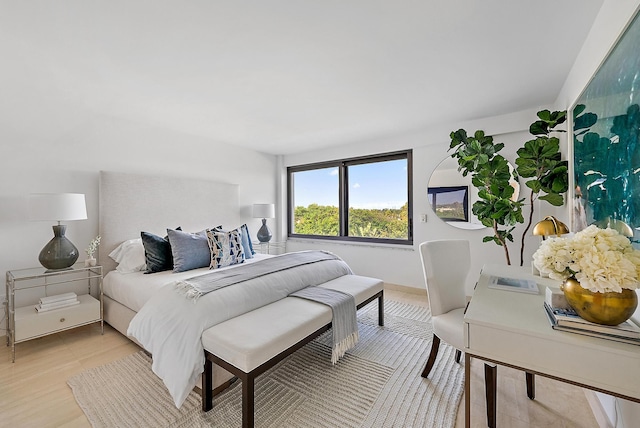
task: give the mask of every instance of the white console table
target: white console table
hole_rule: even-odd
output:
[[[465,426],[470,427],[471,359],[475,358],[514,368],[640,403],[640,346],[566,332],[552,330],[543,307],[545,286],[559,287],[559,281],[532,275],[529,268],[500,265],[486,265],[482,271],[464,318],[465,350]],[[539,291],[537,295],[488,288],[488,279],[493,275],[512,278],[533,279],[538,285]]]

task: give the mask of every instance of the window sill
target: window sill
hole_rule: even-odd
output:
[[[356,241],[329,240],[325,239],[320,239],[296,237],[291,237],[287,239],[287,243],[295,243],[319,245],[327,246],[331,245],[340,246],[367,247],[371,248],[390,249],[396,250],[415,251],[413,245],[405,244],[375,243]]]

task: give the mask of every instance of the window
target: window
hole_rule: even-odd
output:
[[[290,167],[288,169],[288,236],[293,237],[309,237],[327,239],[412,244],[412,165],[411,158],[412,152],[408,150],[394,153]]]

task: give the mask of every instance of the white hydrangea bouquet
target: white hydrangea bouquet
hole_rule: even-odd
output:
[[[533,256],[534,265],[541,273],[546,274],[551,278],[563,281],[570,277],[574,277],[582,287],[593,292],[622,292],[622,289],[637,289],[640,276],[640,251],[633,248],[629,239],[611,228],[601,229],[593,224],[569,238],[551,238],[544,241]]]

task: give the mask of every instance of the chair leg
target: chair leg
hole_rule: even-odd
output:
[[[492,366],[485,363],[485,393],[487,412],[487,424],[489,428],[496,428],[496,410],[497,404],[496,400],[497,382],[497,366]]]
[[[434,334],[433,337],[431,349],[429,357],[425,367],[421,375],[422,377],[427,378],[429,374],[435,363],[435,362],[439,348],[440,338]]]
[[[532,400],[535,399],[535,376],[533,373],[525,372],[526,376],[526,380],[527,394],[528,398]]]
[[[456,350],[455,359],[456,363],[458,363],[459,365],[461,358],[461,351],[457,349]]]

